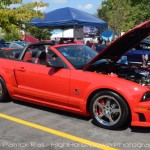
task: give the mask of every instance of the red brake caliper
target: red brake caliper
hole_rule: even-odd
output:
[[[100,108],[99,105],[97,111],[97,112],[99,116],[102,112],[102,108]],[[99,102],[101,105],[105,105],[105,101],[104,100],[100,100]]]

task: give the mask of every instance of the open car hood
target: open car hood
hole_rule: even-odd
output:
[[[94,58],[87,64],[83,67],[83,69],[87,69],[91,64],[101,59],[109,59],[114,62],[117,62],[121,57],[122,56],[130,49],[134,47],[139,44],[139,42],[145,38],[150,35],[150,20],[146,21],[137,26],[130,30],[126,33],[113,42],[103,50]]]

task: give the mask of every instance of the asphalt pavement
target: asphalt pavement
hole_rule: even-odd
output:
[[[118,130],[113,131],[100,128],[94,125],[90,117],[85,117],[78,115],[65,112],[49,108],[39,106],[27,103],[15,101],[15,102],[0,103],[0,150],[95,150],[99,149],[108,150],[141,150],[150,150],[150,128],[132,127],[128,126]]]

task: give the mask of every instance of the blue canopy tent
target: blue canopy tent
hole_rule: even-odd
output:
[[[92,15],[87,13],[73,8],[68,7],[64,7],[66,8],[57,9],[53,11],[46,13],[45,12],[44,18],[43,20],[39,18],[35,18],[30,21],[29,24],[33,26],[35,26],[39,28],[61,28],[61,29],[70,27],[83,26],[91,26],[107,28],[107,23],[100,19]]]

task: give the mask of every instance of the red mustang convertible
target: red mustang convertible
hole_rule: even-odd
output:
[[[143,126],[150,127],[150,74],[149,67],[135,66],[130,66],[132,65],[118,63],[118,61],[125,52],[133,47],[150,34],[150,21],[146,21],[131,30],[119,38],[99,53],[99,54],[88,47],[86,45],[73,43],[65,44],[43,43],[31,44],[23,50],[7,50],[9,51],[1,50],[0,53],[0,101],[4,101],[10,98],[37,104],[87,116],[90,116],[97,125],[103,128],[112,129],[117,129],[125,124],[130,120],[132,126]]]

